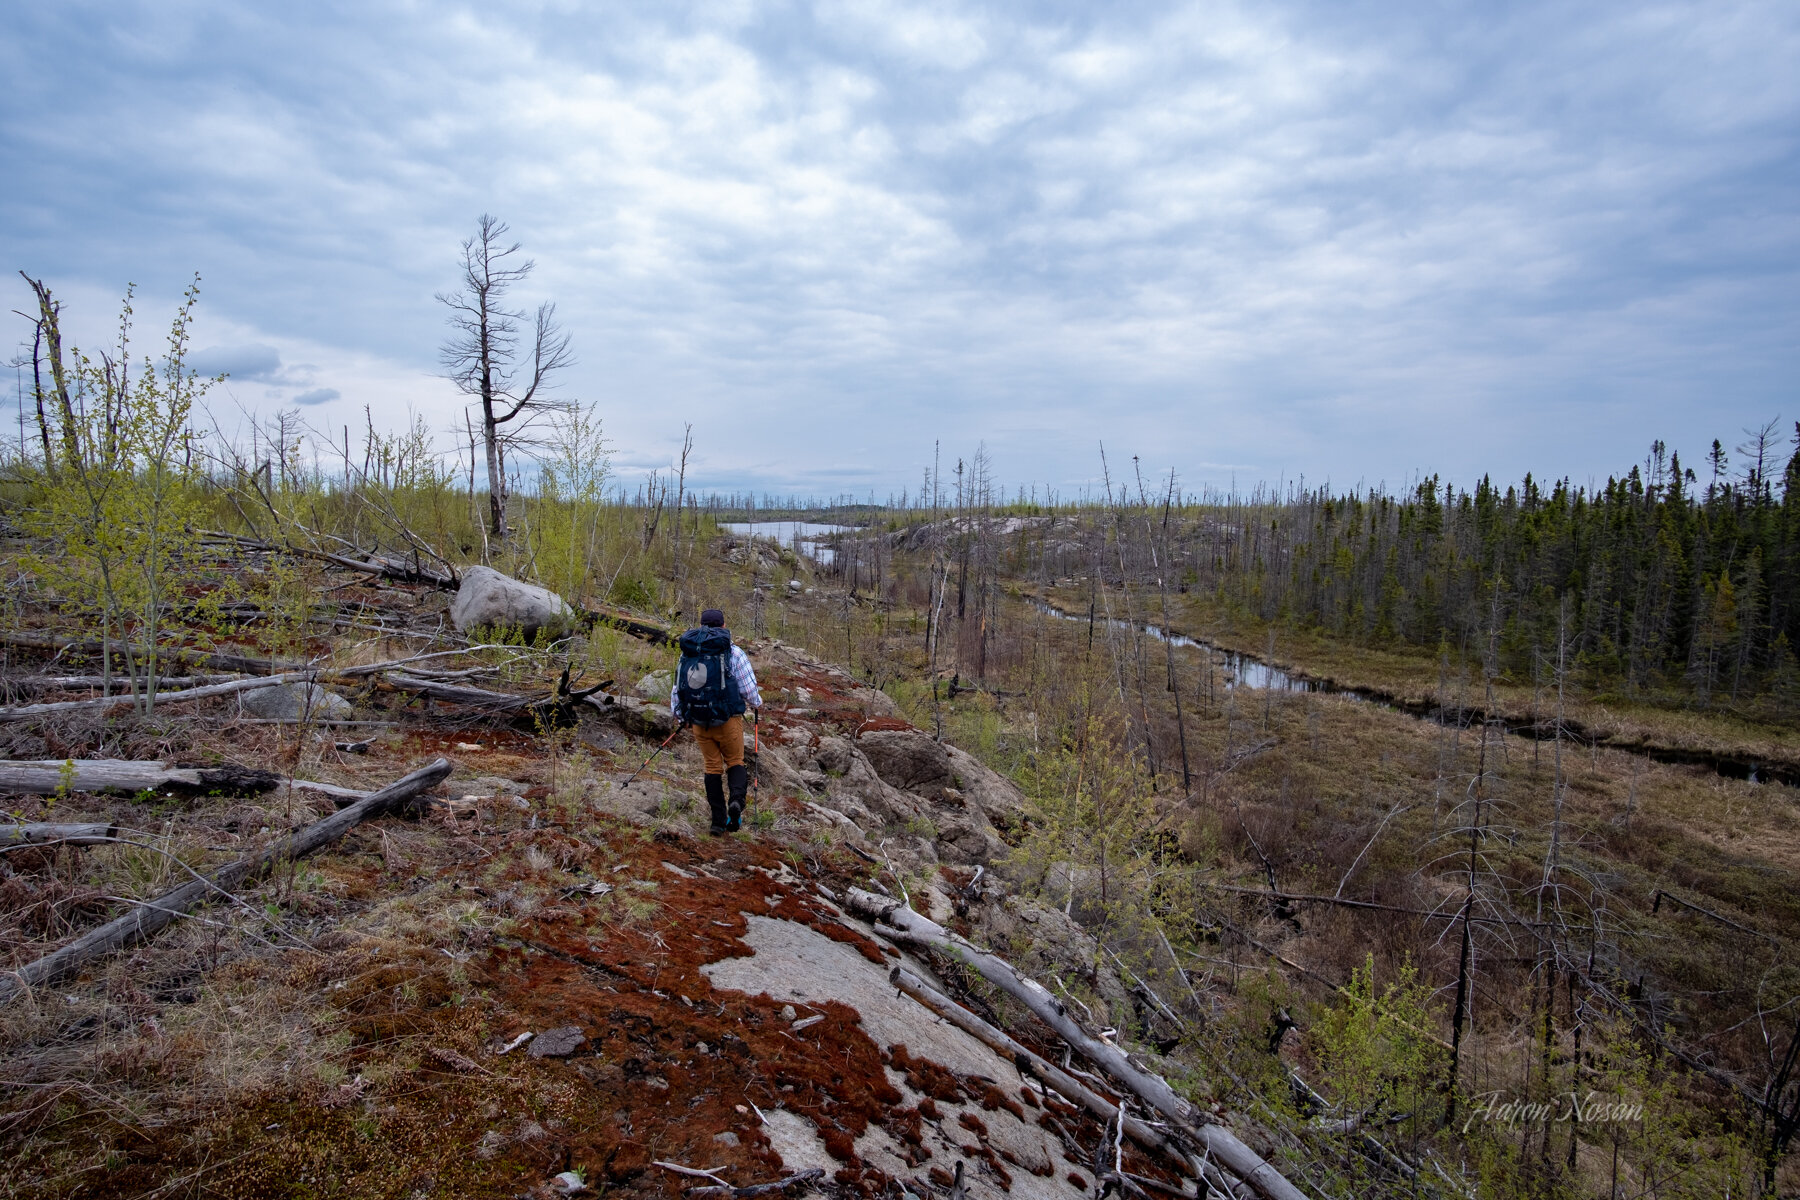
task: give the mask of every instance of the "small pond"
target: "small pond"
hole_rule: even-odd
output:
[[[829,535],[854,531],[853,527],[834,524],[781,520],[782,521],[723,522],[721,527],[734,534],[772,540],[784,547],[806,556],[823,565],[830,565],[835,559],[835,548],[823,539]]]

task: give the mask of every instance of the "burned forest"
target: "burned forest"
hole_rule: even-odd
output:
[[[38,283],[31,428],[9,449],[0,488],[0,1194],[49,1197],[482,1196],[1203,1197],[1791,1197],[1800,1109],[1800,454],[1770,425],[1700,478],[1664,445],[1605,486],[1421,482],[1407,492],[1198,491],[1097,450],[1100,485],[1078,497],[1004,490],[985,447],[883,504],[696,492],[690,426],[673,468],[627,479],[614,470],[597,409],[546,401],[528,372],[510,401],[471,341],[456,359],[485,423],[449,440],[425,425],[318,431],[289,409],[228,435],[203,420],[209,382],[185,367],[195,292],[151,359],[65,348],[58,299]],[[709,837],[699,750],[668,707],[681,631],[719,607],[761,686],[743,831]],[[466,251],[463,333],[485,269],[508,253],[490,226]],[[536,316],[540,374],[562,365],[570,345],[547,307]]]

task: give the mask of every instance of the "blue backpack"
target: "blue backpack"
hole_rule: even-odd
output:
[[[715,727],[744,712],[745,705],[730,666],[732,647],[729,631],[715,626],[688,630],[678,642],[682,654],[676,671],[677,695],[685,720],[702,728]]]

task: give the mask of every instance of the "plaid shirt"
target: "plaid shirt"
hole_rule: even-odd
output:
[[[750,708],[759,709],[762,705],[760,694],[751,663],[742,648],[734,643],[731,648],[729,665],[733,678],[744,701]],[[679,701],[679,682],[670,690],[670,711],[678,721],[682,719]]]

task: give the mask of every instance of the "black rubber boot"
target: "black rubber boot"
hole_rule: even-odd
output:
[[[738,831],[741,827],[741,818],[745,805],[749,779],[748,769],[742,765],[728,767],[727,771],[730,793],[727,811],[728,818],[726,827],[728,831]]]
[[[704,787],[710,811],[711,826],[709,831],[714,835],[721,835],[727,832],[727,816],[725,798],[724,779],[720,774],[704,774]]]

